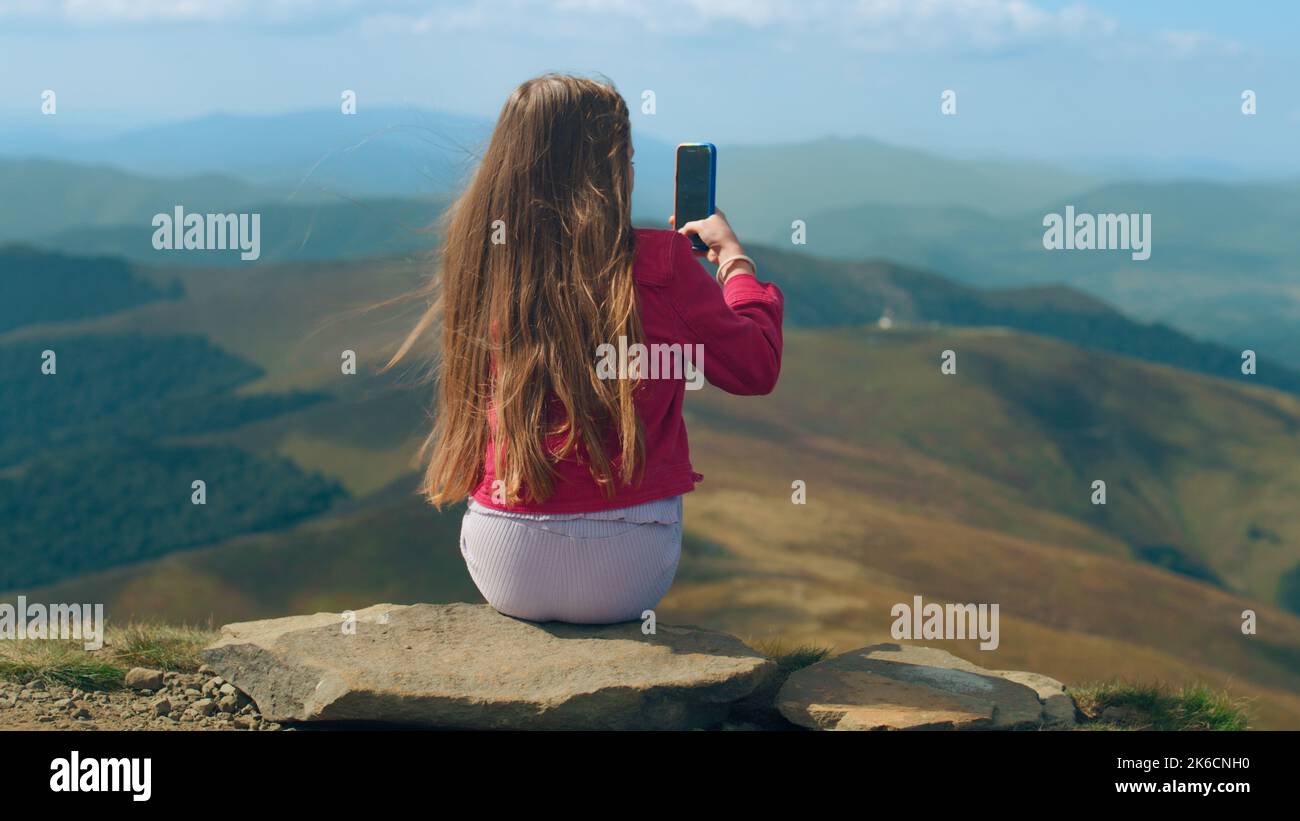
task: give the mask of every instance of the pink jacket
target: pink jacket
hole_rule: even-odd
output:
[[[771,393],[778,380],[782,350],[783,295],[775,285],[764,283],[749,274],[732,273],[722,289],[692,252],[690,240],[671,230],[637,230],[634,269],[639,309],[647,346],[676,344],[703,357],[686,356],[701,367],[707,382],[731,394],[756,395]],[[553,492],[545,502],[507,506],[493,502],[494,444],[489,440],[482,479],[472,496],[477,503],[497,509],[534,513],[564,513],[589,512],[624,507],[690,492],[703,477],[692,469],[682,409],[686,383],[679,369],[662,368],[654,378],[641,378],[633,398],[645,431],[645,465],[639,481],[629,485],[619,483],[613,498],[607,498],[591,476],[580,451],[556,462]],[[619,446],[613,430],[606,435],[606,453],[611,454],[617,471]],[[555,436],[546,443],[551,452],[558,452],[563,437]],[[593,363],[598,357],[593,344]]]

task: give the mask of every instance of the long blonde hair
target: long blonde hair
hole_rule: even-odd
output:
[[[423,293],[432,303],[390,361],[391,368],[430,327],[440,326],[436,417],[423,453],[431,453],[420,491],[436,506],[465,499],[482,479],[491,408],[496,414],[494,473],[504,484],[506,502],[544,501],[553,493],[554,461],[577,451],[608,498],[614,493],[614,478],[629,484],[644,459],[643,431],[633,405],[634,380],[596,378],[596,345],[626,337],[629,344],[643,340],[632,270],[636,242],[631,220],[631,136],[627,105],[611,84],[578,77],[548,74],[523,83],[507,98],[484,156],[467,188],[446,213],[438,270]],[[546,436],[564,435],[560,449],[547,448]],[[617,438],[617,453],[605,452],[611,431]]]

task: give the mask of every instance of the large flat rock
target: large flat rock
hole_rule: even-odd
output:
[[[794,672],[777,694],[777,708],[788,721],[814,729],[847,730],[933,729],[946,730],[1054,728],[1070,726],[1074,721],[1073,701],[1062,684],[1039,674],[987,670],[942,650],[894,644],[879,644],[852,651]]]
[[[205,662],[255,701],[263,717],[273,721],[362,721],[480,729],[681,729],[708,726],[725,718],[730,705],[748,695],[775,673],[775,664],[728,634],[698,628],[658,625],[655,635],[643,635],[640,622],[603,626],[527,622],[502,615],[486,605],[379,605],[355,612],[355,630],[345,630],[342,614],[326,613],[225,625],[220,639],[202,652]]]

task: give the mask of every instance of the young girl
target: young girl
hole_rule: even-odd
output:
[[[470,184],[448,212],[439,275],[429,287],[438,297],[393,358],[395,363],[432,324],[440,325],[436,422],[425,447],[432,452],[421,490],[436,507],[470,497],[462,525],[461,550],[472,578],[487,601],[501,613],[526,620],[607,623],[638,619],[667,593],[679,562],[682,533],[682,496],[704,477],[692,471],[682,410],[685,388],[683,368],[630,369],[635,378],[612,378],[596,367],[600,346],[673,345],[703,354],[692,359],[710,383],[733,394],[769,394],[778,379],[782,347],[783,296],[775,286],[761,282],[722,213],[669,230],[634,230],[631,219],[632,153],[628,108],[611,85],[572,76],[547,75],[523,83],[506,101],[485,155]],[[711,277],[694,256],[689,235],[699,235],[718,271]]]

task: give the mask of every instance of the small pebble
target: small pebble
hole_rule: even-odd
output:
[[[218,705],[211,699],[205,698],[197,701],[192,705],[193,709],[200,714],[206,716],[213,714],[218,710]]]

